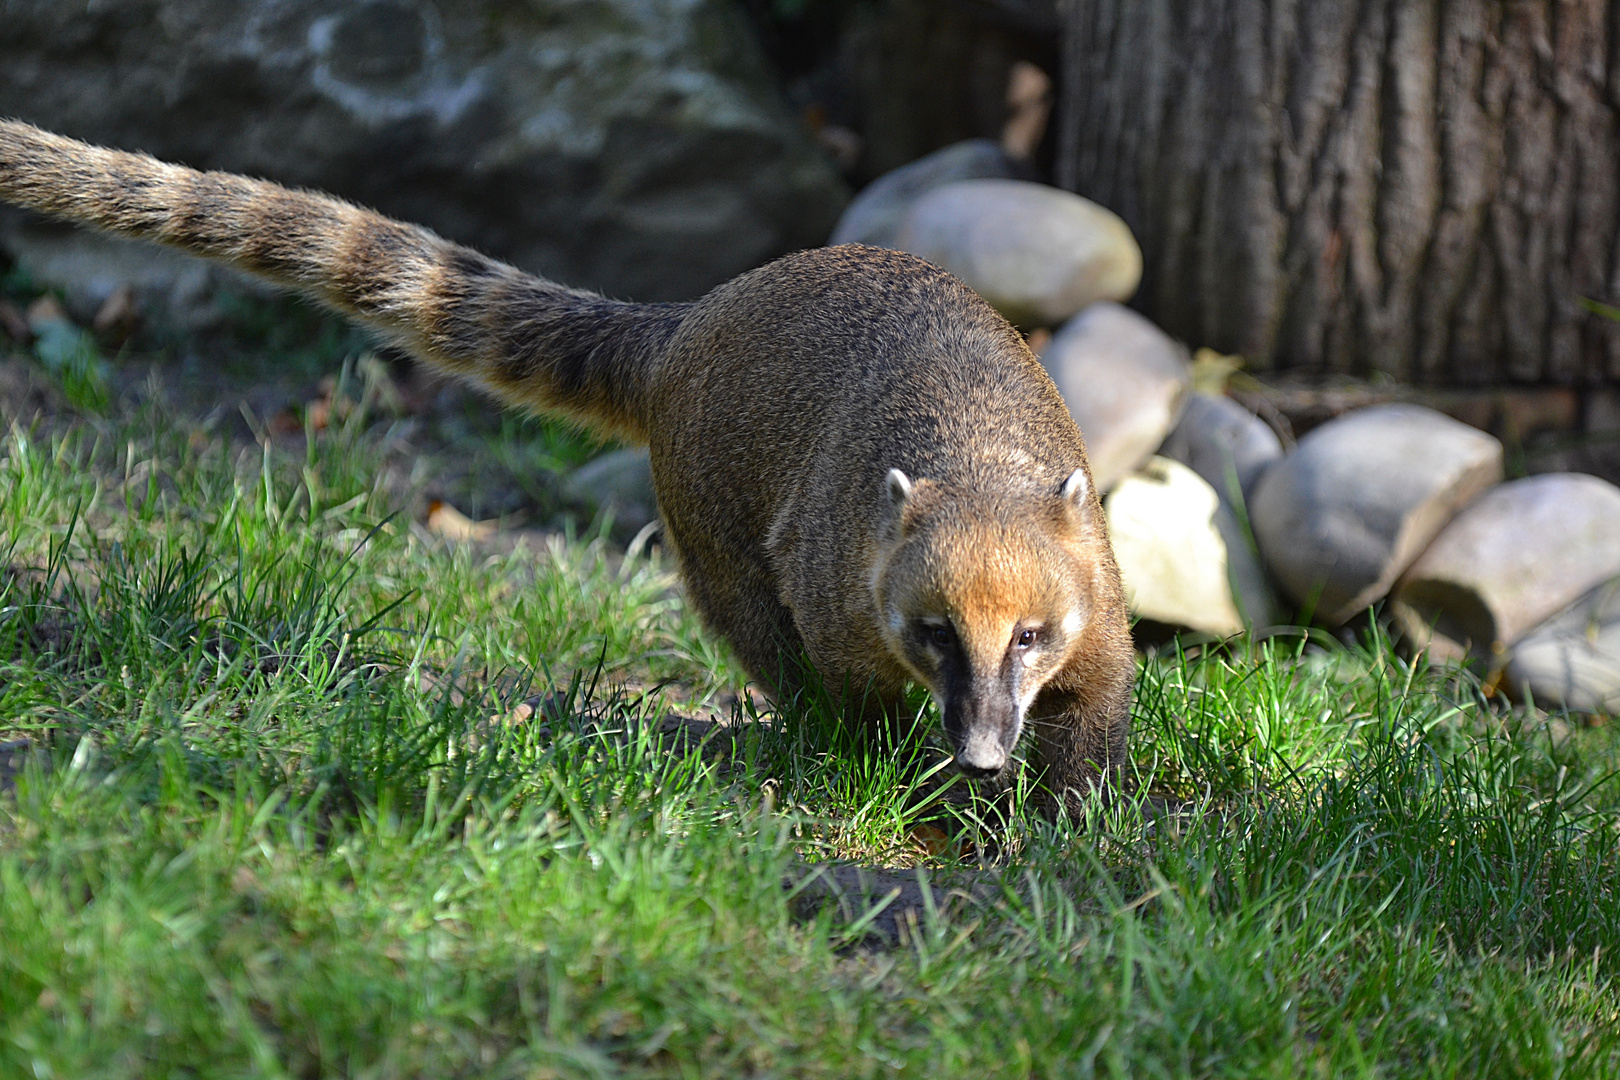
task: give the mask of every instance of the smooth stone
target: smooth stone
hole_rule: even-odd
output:
[[[1121,571],[1130,610],[1140,617],[1225,637],[1242,632],[1248,626],[1271,624],[1274,618],[1274,604],[1259,557],[1213,489],[1204,479],[1180,462],[1153,456],[1140,470],[1122,480],[1105,499],[1110,536]]]
[[[829,244],[857,243],[895,248],[903,221],[917,199],[928,191],[951,182],[973,179],[1007,179],[1017,176],[1017,167],[999,145],[987,139],[970,139],[950,145],[884,174],[863,188],[845,209],[828,240]]]
[[[72,317],[87,325],[115,293],[126,287],[139,297],[141,308],[160,312],[165,321],[192,330],[207,330],[227,318],[227,307],[219,302],[221,295],[273,298],[278,290],[259,280],[226,267],[145,242],[88,232],[23,228],[0,240],[35,281],[59,285]]]
[[[934,188],[916,200],[902,225],[895,245],[942,267],[966,282],[1011,321],[1021,326],[1054,326],[1100,300],[1125,301],[1135,293],[1143,271],[1140,248],[1123,220],[1103,207],[1059,188],[1018,180],[984,179],[953,182]]]
[[[1267,563],[1285,594],[1327,626],[1341,625],[1381,598],[1457,511],[1502,479],[1502,446],[1491,436],[1419,405],[1393,404],[1350,412],[1307,433],[1293,452],[1264,471],[1249,502],[1250,521]]]
[[[1281,442],[1269,425],[1243,406],[1227,397],[1195,392],[1190,394],[1180,420],[1164,442],[1158,453],[1190,467],[1214,487],[1226,504],[1236,503],[1235,494],[1246,501],[1266,468],[1284,456]]]
[[[562,484],[564,498],[590,509],[593,514],[608,512],[613,514],[616,531],[636,532],[660,516],[653,485],[649,454],[646,448],[626,448],[605,454],[575,469]]]
[[[1501,484],[1457,515],[1406,572],[1394,594],[1394,613],[1402,628],[1415,642],[1432,646],[1435,656],[1493,660],[1523,635],[1601,583],[1620,576],[1620,489],[1594,476],[1556,472]]]
[[[1520,700],[1532,700],[1540,707],[1554,706],[1580,712],[1620,715],[1620,577],[1593,590],[1559,615],[1531,630],[1513,646],[1505,677]]]
[[[1061,327],[1039,357],[1084,436],[1095,483],[1104,492],[1147,460],[1176,425],[1186,400],[1191,374],[1185,349],[1142,315],[1120,304],[1104,301],[1093,305]]]

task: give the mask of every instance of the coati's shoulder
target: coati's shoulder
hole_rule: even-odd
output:
[[[919,319],[927,321],[942,315],[962,326],[977,326],[997,334],[1012,330],[1009,324],[975,292],[941,268],[909,253],[855,243],[796,251],[740,275],[716,287],[698,303],[702,311],[715,319],[744,315],[758,316],[762,309],[769,309],[774,317],[819,322],[866,338],[915,329]]]

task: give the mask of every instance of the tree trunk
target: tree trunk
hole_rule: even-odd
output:
[[[1260,370],[1356,374],[1440,384],[1539,382],[1581,386],[1620,384],[1620,324],[1587,312],[1580,300],[1620,300],[1620,0],[1065,0],[1065,69],[1059,117],[1058,182],[1119,212],[1138,234],[1147,267],[1137,304],[1189,343],[1243,354]]]

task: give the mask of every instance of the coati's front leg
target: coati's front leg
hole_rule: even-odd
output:
[[[1129,693],[1087,694],[1066,679],[1046,686],[1032,703],[1024,721],[1033,741],[1032,767],[1043,792],[1042,800],[1053,806],[1060,805],[1078,815],[1099,789],[1105,792],[1119,788],[1125,763],[1129,720]]]
[[[708,629],[727,641],[740,665],[766,694],[778,702],[796,697],[804,686],[807,663],[803,645],[790,612],[775,597],[763,573],[734,572],[726,575],[712,575],[683,568],[687,598]]]

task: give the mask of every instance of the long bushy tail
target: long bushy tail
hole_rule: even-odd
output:
[[[648,405],[664,351],[686,310],[685,305],[632,305],[556,285],[447,241],[420,227],[403,224],[337,199],[228,173],[202,172],[157,161],[149,156],[100,148],[12,121],[0,120],[0,198],[43,213],[212,258],[294,288],[368,324],[431,366],[485,387],[509,403],[559,412],[635,440],[646,441]]]

